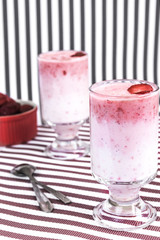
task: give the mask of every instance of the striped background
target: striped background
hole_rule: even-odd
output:
[[[0,155],[0,239],[48,240],[50,239],[57,240],[80,240],[84,239],[97,240],[103,240],[107,239],[112,240],[138,239],[151,240],[160,240],[160,174],[149,184],[145,185],[141,190],[140,195],[157,209],[158,213],[157,219],[147,228],[132,232],[119,232],[108,230],[104,228],[98,227],[92,217],[92,213],[93,207],[107,197],[107,191],[105,187],[95,181],[91,175],[90,166],[90,157],[86,156],[78,160],[56,161],[45,156],[43,152],[46,145],[50,143],[55,135],[51,129],[39,126],[37,137],[27,144],[18,145],[6,148],[1,148]],[[64,205],[50,194],[45,192],[55,207],[53,213],[45,213],[40,211],[33,191],[28,179],[16,177],[10,174],[10,170],[16,165],[22,163],[29,163],[35,165],[37,168],[35,175],[37,179],[62,192],[70,198],[72,202],[70,205]],[[79,134],[80,138],[89,142],[89,126],[87,124],[81,128]],[[159,151],[160,149],[160,123],[159,125]],[[159,158],[158,167],[160,164],[160,151]]]
[[[160,76],[160,59],[159,37],[160,19],[160,0],[0,0],[0,92],[6,93],[14,98],[20,98],[24,100],[32,100],[39,105],[37,55],[41,52],[45,52],[49,50],[66,50],[70,49],[81,50],[85,50],[89,55],[90,77],[90,83],[106,79],[119,78],[133,78],[149,80],[158,83]]]

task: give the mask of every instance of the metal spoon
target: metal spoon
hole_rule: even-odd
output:
[[[36,198],[41,209],[42,210],[45,212],[51,212],[53,209],[54,208],[52,203],[50,201],[45,195],[38,187],[36,182],[35,181],[33,176],[32,176],[35,170],[35,168],[34,167],[27,164],[22,164],[17,166],[16,167],[16,168],[12,169],[11,173],[12,173],[19,176],[28,176],[29,179],[32,184],[34,192],[35,192]],[[18,173],[18,174],[15,173],[19,172]],[[14,170],[16,169],[16,171]]]
[[[64,203],[66,204],[71,203],[71,200],[63,194],[60,192],[56,190],[51,188],[44,184],[36,180],[33,175],[32,175],[32,180],[33,178],[35,182],[39,185],[43,187],[44,189],[52,194]],[[21,164],[16,166],[11,170],[11,173],[17,176],[23,177],[25,176],[23,172],[22,173],[21,169],[23,166],[27,166],[32,169],[32,174],[34,174],[33,173],[36,169],[37,168],[32,165],[28,164]]]

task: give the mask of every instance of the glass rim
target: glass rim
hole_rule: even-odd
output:
[[[73,58],[74,60],[75,62],[75,60],[79,61],[81,59],[85,60],[83,59],[88,58],[88,53],[86,51],[80,50],[51,50],[49,51],[39,53],[37,57],[38,61],[52,62],[56,63],[57,62],[68,62],[68,60],[62,60],[64,61],[57,59],[46,59],[40,56],[42,56],[48,54],[56,53],[61,52],[76,52],[74,53],[78,52],[82,52],[86,54],[85,55],[80,57]]]
[[[154,93],[158,92],[159,88],[160,87],[156,84],[152,82],[146,81],[148,80],[131,79],[111,79],[109,80],[105,80],[92,84],[89,88],[90,93],[92,93],[99,96],[104,97],[114,98],[127,99],[125,98],[129,99],[142,98],[147,97]],[[108,84],[113,82],[128,82],[132,83],[132,82],[136,84],[140,83],[147,84],[153,87],[153,91],[150,92],[145,94],[131,94],[131,96],[110,95],[102,93],[96,92],[97,91],[92,88],[96,87],[95,89],[99,86],[101,86],[103,84]]]

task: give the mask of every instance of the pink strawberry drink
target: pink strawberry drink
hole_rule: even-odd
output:
[[[42,114],[45,121],[49,121],[53,123],[71,123],[80,121],[88,118],[89,113],[88,94],[88,57],[85,52],[67,51],[56,51],[54,52],[50,52],[39,55],[39,77],[40,85]]]
[[[156,85],[151,83],[143,84],[147,81],[133,81],[127,80],[123,81],[113,80],[111,81],[105,81],[93,85],[90,94],[90,106],[91,128],[91,145],[92,171],[95,177],[101,182],[107,184],[113,198],[123,201],[127,201],[133,198],[137,193],[139,189],[138,186],[150,179],[156,174],[157,168],[158,134],[158,117],[159,97]],[[129,183],[134,183],[136,187],[130,186]],[[145,91],[145,87],[149,88],[149,92]]]

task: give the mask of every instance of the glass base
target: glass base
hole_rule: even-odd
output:
[[[104,201],[95,207],[93,211],[93,217],[98,224],[99,225],[103,227],[105,227],[112,230],[123,231],[132,231],[140,228],[144,228],[151,224],[155,219],[156,219],[157,215],[156,209],[151,206],[150,204],[146,203],[140,198],[139,198],[133,202],[116,202],[110,198],[109,199]]]
[[[47,147],[45,150],[46,155],[50,157],[51,158],[59,160],[74,160],[80,157],[82,157],[88,154],[90,149],[88,144],[87,143],[82,141],[77,137],[71,140],[60,140],[56,139],[51,145],[47,146]]]

